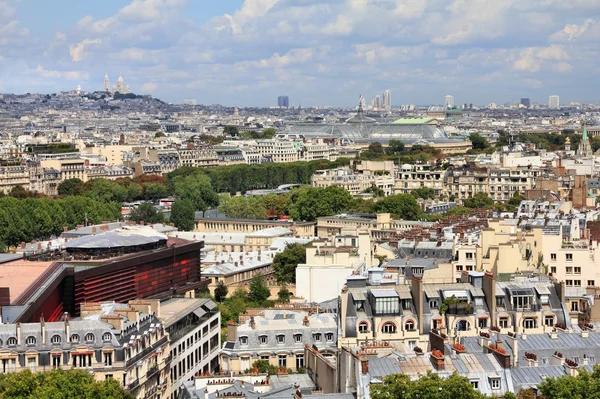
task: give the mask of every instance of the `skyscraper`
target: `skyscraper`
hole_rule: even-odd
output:
[[[375,97],[375,101],[374,108],[378,110],[382,108],[382,103],[380,94]]]
[[[446,95],[445,98],[445,106],[448,108],[453,108],[454,106],[454,97],[451,95]]]
[[[553,109],[557,109],[560,108],[559,96],[557,95],[550,95],[549,98],[549,108]]]
[[[289,97],[287,96],[279,96],[278,99],[278,106],[284,108],[288,108],[289,106]]]
[[[386,111],[390,111],[392,107],[391,102],[391,91],[389,90],[385,90],[383,94],[383,104],[384,108]]]
[[[526,108],[530,108],[531,104],[530,99],[528,98],[521,98],[520,104],[526,107]]]

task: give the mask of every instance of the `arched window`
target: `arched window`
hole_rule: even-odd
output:
[[[397,329],[397,328],[395,324],[391,322],[387,322],[383,324],[382,329],[382,333],[391,334],[396,333]]]
[[[95,341],[95,338],[94,334],[91,333],[87,333],[85,336],[85,341],[89,343]]]
[[[71,343],[79,343],[80,339],[78,334],[72,334],[70,338]]]
[[[458,331],[466,331],[470,329],[470,323],[466,320],[459,320],[456,325],[457,332]]]
[[[102,338],[104,342],[110,342],[112,339],[112,334],[108,332],[107,332],[103,334]]]
[[[17,344],[17,339],[14,337],[10,337],[7,341],[7,345],[10,346],[16,346]]]
[[[54,344],[60,344],[61,342],[61,337],[58,335],[53,335],[51,338],[51,343]]]
[[[414,331],[415,329],[415,322],[412,320],[407,320],[405,323],[405,331]]]
[[[361,321],[358,325],[358,330],[360,333],[364,333],[368,332],[369,328],[369,323],[365,321]]]
[[[35,345],[36,343],[36,338],[32,336],[28,336],[26,340],[26,345],[31,346]]]

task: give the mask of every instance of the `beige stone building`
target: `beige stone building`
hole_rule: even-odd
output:
[[[391,218],[391,214],[387,213],[379,213],[374,217],[362,215],[357,215],[345,214],[327,217],[321,217],[317,219],[317,237],[324,238],[337,235],[341,235],[344,229],[358,230],[359,229],[366,229],[374,240],[387,240],[403,231],[409,230],[417,226],[424,227],[433,227],[435,223],[418,221],[396,220]]]
[[[204,218],[195,220],[195,232],[238,233],[252,233],[261,230],[277,227],[282,227],[290,229],[294,237],[313,237],[315,223],[311,222],[298,222],[287,220],[262,220],[244,219],[222,218]]]
[[[393,194],[394,180],[392,176],[368,174],[359,174],[346,167],[341,167],[336,169],[316,170],[311,179],[311,185],[314,187],[319,187],[323,188],[331,186],[337,186],[344,189],[354,196],[364,193],[368,189],[375,187],[384,191],[384,195],[389,195]]]
[[[41,160],[40,163],[41,167],[46,168],[52,168],[60,172],[61,182],[68,179],[78,178],[84,182],[86,182],[88,179],[85,166],[85,160],[78,158],[72,159],[67,158],[63,159],[51,159]]]
[[[447,192],[444,179],[446,171],[441,169],[437,169],[433,166],[428,164],[421,165],[417,164],[413,165],[408,164],[404,164],[396,171],[396,179],[394,189],[394,194],[405,194],[409,193],[413,190],[423,188],[429,188],[434,190],[436,196],[445,195],[448,193]]]
[[[20,186],[24,188],[24,189],[28,189],[30,184],[30,179],[29,172],[25,165],[20,165],[16,166],[10,166],[0,167],[0,192],[7,194],[15,187]]]

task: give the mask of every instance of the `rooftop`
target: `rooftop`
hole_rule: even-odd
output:
[[[34,262],[20,259],[2,263],[0,265],[0,285],[10,288],[10,299],[11,303],[33,284],[54,262]]]

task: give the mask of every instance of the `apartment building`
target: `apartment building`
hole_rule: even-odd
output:
[[[61,180],[60,172],[58,170],[51,168],[44,168],[39,165],[39,163],[30,163],[28,167],[30,180],[29,187],[29,191],[41,193],[50,196],[54,196],[58,195],[58,186]]]
[[[251,370],[253,363],[258,360],[265,360],[279,369],[296,371],[307,367],[304,351],[306,345],[312,348],[317,348],[320,353],[334,358],[337,351],[337,327],[336,318],[333,313],[319,313],[313,314],[303,311],[297,311],[273,309],[265,309],[261,315],[251,316],[247,322],[239,325],[232,323],[228,326],[227,340],[220,355],[222,369],[224,372],[243,373],[247,370]]]
[[[26,369],[36,372],[42,372],[54,369],[82,369],[91,372],[98,381],[113,377],[136,398],[159,397],[167,397],[171,394],[168,371],[171,358],[169,352],[169,337],[157,316],[160,304],[158,300],[140,300],[122,304],[112,302],[81,304],[81,320],[70,320],[66,314],[60,322],[46,322],[42,319],[37,323],[0,324],[0,360],[3,368],[2,372],[17,372]]]
[[[476,193],[488,193],[489,182],[488,169],[483,167],[478,167],[468,164],[460,167],[448,169],[444,179],[447,191],[449,196],[453,196],[458,199],[462,200],[473,197]]]
[[[317,219],[317,237],[324,238],[337,235],[341,235],[344,229],[350,229],[354,230],[361,229],[366,229],[370,234],[372,239],[376,241],[383,241],[388,240],[402,232],[417,227],[430,228],[436,224],[430,222],[399,220],[392,219],[390,213],[378,213],[376,216],[368,215],[344,214],[326,217],[321,217]]]
[[[340,167],[336,169],[316,170],[311,179],[311,185],[314,187],[322,187],[337,186],[344,189],[354,196],[362,194],[368,189],[375,188],[383,190],[385,196],[393,194],[394,181],[393,177],[384,175],[358,174],[349,168],[345,167]]]
[[[520,168],[522,169],[494,169],[490,170],[489,183],[489,194],[491,198],[498,202],[506,202],[517,192],[521,194],[527,191],[535,188],[536,179],[542,172],[538,169]]]
[[[271,157],[272,161],[276,163],[283,162],[295,162],[300,160],[301,143],[297,143],[288,141],[270,140],[257,140],[254,148],[263,156],[267,156]]]
[[[25,165],[20,165],[18,166],[10,166],[0,167],[0,192],[7,194],[15,187],[20,186],[28,190],[30,183],[30,177],[28,169]]]
[[[398,284],[392,279],[386,279],[376,270],[368,276],[351,276],[341,294],[341,334],[339,342],[345,345],[354,345],[375,340],[401,343],[411,348],[426,346],[427,335],[430,331],[439,330],[451,337],[479,336],[481,332],[487,333],[492,326],[497,326],[502,332],[529,333],[550,332],[557,323],[564,324],[569,317],[563,310],[561,300],[563,296],[561,287],[549,282],[543,283],[498,282],[494,273],[463,272],[460,283],[444,284],[426,283],[423,278],[415,275],[411,278],[410,285]]]
[[[177,398],[179,387],[186,381],[192,380],[199,373],[208,373],[218,370],[218,354],[221,347],[220,320],[220,313],[216,304],[208,298],[193,298],[181,297],[168,299],[160,304],[160,314],[159,318],[170,338],[170,373],[171,399]]]
[[[178,149],[180,164],[181,167],[211,167],[219,165],[217,153],[211,149],[200,149],[189,148],[185,149]]]
[[[224,233],[252,233],[261,230],[277,227],[284,227],[292,231],[293,237],[313,237],[315,222],[299,222],[288,220],[260,220],[246,219],[224,218],[201,218],[195,220],[195,227],[194,231],[202,233],[207,232]]]
[[[429,188],[434,190],[436,197],[447,193],[444,180],[446,171],[427,164],[404,164],[399,168],[395,174],[396,179],[393,191],[396,194],[405,194],[409,193],[413,190],[423,188]]]
[[[77,178],[85,182],[88,180],[85,164],[85,160],[80,158],[61,158],[57,159],[44,159],[40,161],[40,166],[44,168],[51,168],[60,172],[60,176],[61,182],[70,179]]]

